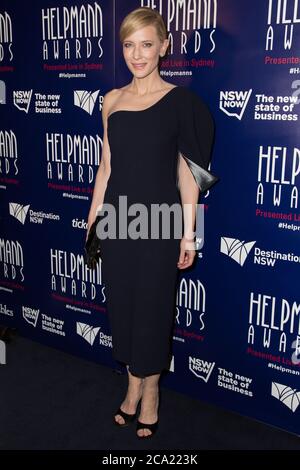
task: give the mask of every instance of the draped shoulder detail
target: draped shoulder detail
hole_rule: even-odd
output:
[[[177,140],[178,160],[179,164],[179,152],[186,162],[202,194],[221,179],[209,171],[208,168],[210,164],[215,128],[213,118],[208,107],[199,95],[184,86],[184,92],[178,101],[178,136]],[[177,188],[178,186],[178,163],[177,165]]]

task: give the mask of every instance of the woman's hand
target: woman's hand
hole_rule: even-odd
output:
[[[177,264],[178,269],[185,269],[193,264],[194,259],[196,254],[195,247],[195,243],[193,240],[189,240],[184,237],[183,237],[180,243],[180,253],[179,260]]]

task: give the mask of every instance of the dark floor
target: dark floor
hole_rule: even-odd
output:
[[[291,450],[300,449],[300,438],[290,434],[190,398],[161,386],[160,424],[156,435],[146,441],[140,441],[135,437],[135,426],[119,429],[112,424],[112,416],[126,392],[126,376],[117,374],[111,369],[42,345],[16,335],[7,346],[7,365],[0,365],[0,449],[13,450],[17,449],[44,450],[48,449],[115,450],[196,450],[260,450]]]

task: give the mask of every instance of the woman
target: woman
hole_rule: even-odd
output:
[[[175,308],[177,271],[191,266],[195,258],[194,239],[195,214],[200,190],[205,191],[219,179],[208,171],[213,135],[213,122],[207,107],[196,94],[184,87],[176,86],[161,79],[158,68],[160,58],[165,56],[169,44],[166,28],[161,15],[156,11],[143,6],[133,11],[124,18],[120,28],[120,36],[125,62],[133,76],[129,84],[119,89],[113,89],[105,95],[103,103],[103,124],[104,128],[102,158],[96,178],[92,202],[88,218],[88,230],[105,203],[111,203],[116,209],[118,218],[122,211],[119,195],[127,196],[127,208],[132,204],[140,203],[150,211],[153,204],[190,205],[191,211],[183,211],[184,237],[141,238],[131,237],[101,238],[101,252],[103,277],[106,288],[108,311],[112,334],[114,359],[126,364],[128,375],[128,388],[126,397],[114,417],[114,422],[122,427],[135,419],[138,404],[141,399],[141,408],[137,423],[137,436],[143,438],[152,436],[158,427],[159,381],[162,370],[170,368],[171,345]],[[176,220],[170,223],[172,230],[176,224]]]

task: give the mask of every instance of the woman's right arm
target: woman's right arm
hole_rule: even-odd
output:
[[[111,156],[110,151],[107,134],[107,119],[109,110],[111,105],[111,101],[114,90],[110,90],[104,97],[102,107],[103,136],[103,141],[101,159],[96,175],[94,187],[92,200],[88,216],[86,238],[88,237],[88,233],[90,228],[96,217],[98,212],[102,206],[106,189],[108,180],[110,176],[111,171],[110,160]]]

